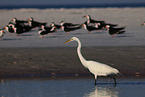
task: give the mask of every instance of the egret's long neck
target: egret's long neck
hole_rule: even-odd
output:
[[[78,43],[77,51],[78,55],[79,58],[82,64],[86,67],[88,66],[85,65],[86,61],[85,58],[82,56],[81,51],[81,43],[79,39],[75,41],[79,42]]]

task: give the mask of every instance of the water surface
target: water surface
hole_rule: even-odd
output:
[[[5,79],[1,79],[0,88],[0,97],[144,97],[145,95],[145,91],[144,93],[145,87],[145,78],[121,78],[117,79],[118,85],[117,83],[116,88],[113,83],[113,80],[108,78],[99,78],[98,81],[98,85],[96,86],[94,86],[94,81],[93,77],[88,77],[90,78],[85,77],[85,78],[80,77],[62,78],[54,77],[53,79],[52,77],[50,78],[42,77],[44,78],[17,78]]]

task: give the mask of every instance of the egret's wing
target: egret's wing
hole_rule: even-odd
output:
[[[93,61],[87,61],[88,66],[89,64],[88,68],[91,72],[99,75],[105,75],[103,76],[110,74],[115,74],[120,72],[116,69],[114,68],[113,68],[108,65],[101,63]]]

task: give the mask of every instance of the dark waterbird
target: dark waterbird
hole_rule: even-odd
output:
[[[89,33],[92,31],[97,30],[101,30],[102,28],[103,27],[99,28],[93,26],[89,26],[87,23],[87,20],[86,22],[81,25],[84,26],[84,30],[85,28],[88,32]]]
[[[61,26],[62,30],[66,32],[67,32],[68,35],[71,31],[72,31],[80,29],[82,26],[83,25],[78,25],[80,26]]]
[[[58,29],[62,28],[61,27],[61,25],[55,24],[53,21],[50,26],[53,27],[54,26]]]
[[[65,27],[72,26],[77,26],[81,24],[78,24],[68,23],[63,21],[62,21],[61,20],[60,25]]]
[[[12,25],[10,24],[11,25],[7,25],[3,28],[8,32],[10,33],[14,33],[14,31]]]
[[[125,27],[122,27],[114,28],[108,25],[106,25],[107,31],[108,29],[110,36],[111,34],[113,38],[115,34],[121,34],[125,32],[124,28],[125,30]]]
[[[19,20],[15,17],[12,19],[11,19],[10,23],[19,24],[24,24],[29,22],[24,20]]]
[[[82,17],[86,17],[87,19],[87,24],[94,23],[104,23],[105,21],[94,20],[90,18],[92,17],[90,15],[86,15]]]
[[[41,38],[45,38],[43,37],[47,35],[47,34],[55,32],[55,28],[57,27],[53,26],[55,27],[51,27],[47,29],[46,30],[43,26],[42,29],[40,29],[38,33],[39,33],[40,36],[41,34]]]
[[[28,19],[29,26],[31,26],[33,28],[40,27],[42,25],[46,25],[48,23],[37,22],[39,21],[33,21],[35,20],[31,17],[29,18]]]
[[[4,35],[5,34],[6,34],[4,30],[2,29],[0,29],[0,37],[1,39]]]

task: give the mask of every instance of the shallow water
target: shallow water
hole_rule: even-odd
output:
[[[0,88],[0,97],[145,97],[145,78],[121,78],[117,79],[118,85],[117,83],[116,88],[113,83],[113,80],[108,78],[99,78],[98,81],[98,85],[95,87],[93,83],[94,81],[95,80],[91,77],[87,78],[88,77],[82,78],[82,77],[62,78],[54,77],[48,78],[44,77],[42,78],[17,78],[5,79],[1,79]]]

